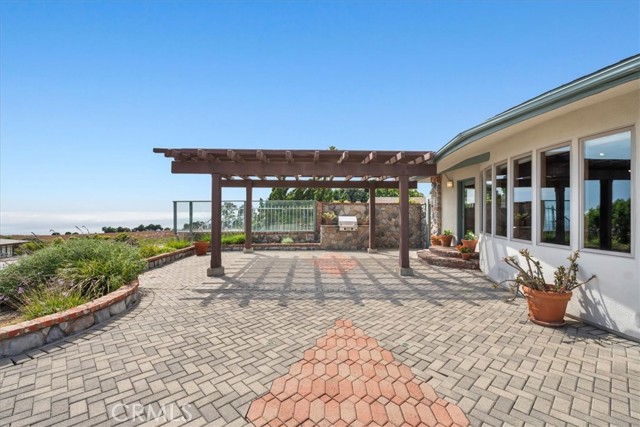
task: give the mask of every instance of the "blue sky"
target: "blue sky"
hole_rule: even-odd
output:
[[[76,224],[97,231],[104,225],[171,224],[171,200],[209,199],[210,181],[206,176],[170,175],[170,160],[151,152],[153,147],[310,148],[436,150],[460,132],[537,94],[640,52],[639,1],[421,1],[296,2],[292,1],[233,2],[195,1],[1,1],[0,6],[0,233],[73,231]],[[237,199],[243,194],[225,189],[224,199]]]

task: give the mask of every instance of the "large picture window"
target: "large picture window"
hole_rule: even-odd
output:
[[[508,220],[507,216],[508,200],[508,194],[507,190],[508,186],[507,165],[505,162],[505,164],[497,165],[495,171],[495,192],[496,214],[496,220],[495,235],[507,237]]]
[[[490,167],[489,169],[485,170],[484,175],[484,232],[491,235],[492,229],[492,172]]]
[[[513,161],[513,220],[512,236],[514,239],[531,240],[532,212],[532,158],[529,156],[524,158],[518,159]]]
[[[541,172],[540,177],[540,208],[541,212],[540,231],[540,241],[544,243],[551,243],[568,246],[570,242],[570,146],[565,146],[540,153]]]
[[[584,140],[582,148],[584,167],[584,222],[583,226],[584,248],[589,248],[630,253],[631,247],[631,131],[626,131],[610,135]]]

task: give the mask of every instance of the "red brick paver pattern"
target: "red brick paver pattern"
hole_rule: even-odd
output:
[[[292,365],[288,374],[274,380],[269,393],[253,401],[247,413],[247,419],[257,426],[402,426],[469,426],[469,420],[459,407],[438,397],[433,388],[415,377],[409,367],[396,361],[391,352],[379,346],[376,339],[366,336],[362,329],[354,327],[350,320],[337,320],[334,328],[328,330],[327,335],[317,340],[316,345],[304,352],[304,359]]]

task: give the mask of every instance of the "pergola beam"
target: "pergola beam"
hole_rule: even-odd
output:
[[[237,164],[230,162],[208,163],[210,162],[178,161],[173,160],[172,165],[172,173],[205,174],[218,173],[222,175],[228,175],[249,174],[255,176],[261,175],[280,176],[291,175],[312,176],[343,176],[347,174],[355,176],[404,176],[427,177],[436,175],[436,164],[422,164],[418,165],[406,164],[380,164],[376,163],[366,164],[311,163],[306,162],[286,163],[243,163],[241,170]]]
[[[369,188],[370,181],[324,181],[312,180],[288,181],[266,180],[222,180],[221,185],[224,188],[242,188],[246,187],[248,182],[251,182],[253,188],[334,188],[338,189]],[[376,188],[391,189],[398,189],[400,184],[396,181],[385,181],[383,182],[375,182]],[[409,189],[417,189],[417,181],[409,181]]]

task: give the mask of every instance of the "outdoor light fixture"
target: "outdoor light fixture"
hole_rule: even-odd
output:
[[[443,175],[446,179],[446,187],[449,188],[454,188],[454,181],[451,180],[447,175],[443,173]]]

